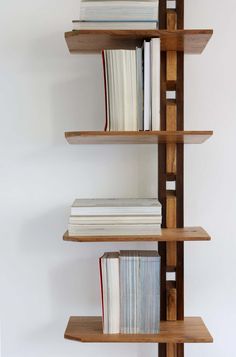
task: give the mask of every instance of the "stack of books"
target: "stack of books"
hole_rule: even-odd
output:
[[[158,0],[152,0],[140,1],[134,0],[128,1],[124,0],[119,1],[113,0],[99,1],[101,0],[94,1],[86,0],[82,0],[80,4],[80,15],[79,20],[74,20],[73,22],[74,30],[87,29],[87,30],[94,29],[153,29],[157,28],[158,18]]]
[[[116,333],[131,334],[154,334],[159,332],[160,314],[160,257],[156,251],[120,251],[120,253],[116,252],[105,253],[99,260],[101,285],[103,324],[103,333],[108,334]]]
[[[86,236],[96,235],[94,236],[125,235],[158,235],[161,231],[161,223],[162,219],[161,212],[161,203],[156,199],[76,199],[71,207],[71,212],[69,220],[68,230],[69,236],[78,236],[80,235]]]
[[[144,41],[142,48],[136,48],[136,50],[106,50],[102,51],[104,78],[105,100],[105,111],[106,115],[105,130],[110,131],[125,131],[160,130],[160,38],[154,38],[149,41]]]

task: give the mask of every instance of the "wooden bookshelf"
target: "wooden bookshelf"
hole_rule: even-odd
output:
[[[98,52],[104,49],[134,49],[138,46],[142,46],[143,41],[148,39],[157,37],[161,39],[161,51],[183,51],[188,54],[198,54],[202,53],[213,33],[212,29],[194,30],[187,30],[179,29],[177,30],[76,30],[65,33],[65,37],[69,51],[72,53],[85,52]]]
[[[158,148],[158,197],[162,206],[162,227],[161,234],[153,236],[82,236],[70,237],[67,231],[62,238],[66,241],[83,242],[106,242],[157,241],[159,253],[161,257],[160,318],[161,318],[160,333],[153,335],[137,335],[121,334],[109,335],[103,334],[101,317],[71,317],[65,332],[65,338],[85,342],[118,342],[122,343],[131,342],[147,342],[158,343],[158,357],[184,357],[184,343],[213,342],[212,338],[201,318],[197,317],[184,317],[184,241],[208,241],[211,237],[200,227],[184,227],[184,144],[200,144],[212,137],[213,131],[184,131],[184,54],[202,54],[214,31],[208,29],[198,30],[184,30],[184,0],[176,0],[176,9],[167,9],[167,0],[159,0],[159,30],[83,30],[66,32],[65,37],[69,51],[73,53],[80,53],[99,52],[103,49],[132,49],[142,45],[144,41],[158,36],[161,41],[161,58],[160,95],[157,99],[160,103],[160,131],[140,132],[71,131],[65,133],[66,140],[71,144],[161,144]],[[167,190],[167,181],[175,181],[175,190],[171,192]],[[175,100],[166,99],[169,90],[175,91]],[[171,281],[167,279],[167,272],[175,272],[175,277]]]
[[[199,227],[187,227],[185,228],[162,229],[160,235],[153,236],[153,235],[148,236],[148,235],[142,236],[144,235],[126,236],[110,236],[112,235],[106,236],[69,236],[68,231],[63,235],[63,240],[67,241],[80,242],[117,242],[150,241],[163,241],[167,242],[186,241],[208,241],[212,238],[208,234],[203,228]]]
[[[207,140],[213,135],[213,131],[167,131],[141,131],[137,132],[133,131],[109,132],[101,131],[73,131],[71,132],[65,132],[65,137],[69,144],[75,144],[168,144],[172,143],[191,144],[199,144],[203,143]]]
[[[199,317],[187,317],[182,321],[161,321],[160,326],[160,333],[156,334],[103,334],[102,327],[102,317],[70,317],[64,336],[67,339],[83,342],[96,343],[146,343],[209,343],[213,342],[213,339],[201,318]]]

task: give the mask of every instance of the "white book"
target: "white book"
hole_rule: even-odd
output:
[[[134,224],[124,225],[126,224],[120,225],[76,225],[68,224],[68,230],[69,236],[77,236],[81,235],[86,236],[98,236],[121,235],[158,235],[161,233],[161,224]]]
[[[127,20],[142,21],[144,20],[155,21],[158,19],[158,1],[89,1],[87,2],[81,2],[80,7],[80,20],[89,21],[102,21],[107,20],[114,21],[123,21]]]
[[[110,224],[118,224],[116,225],[123,224],[161,224],[162,222],[162,218],[160,215],[156,215],[134,216],[128,215],[130,216],[70,216],[69,220],[69,224],[76,225],[90,225],[99,224],[103,225]]]
[[[151,102],[152,106],[151,114],[152,122],[152,130],[160,130],[160,38],[154,38],[152,39],[151,40],[151,85],[152,89],[151,92],[152,98]]]
[[[136,66],[136,50],[105,50],[104,54],[106,70],[105,69],[106,77],[106,83],[107,93],[106,104],[108,101],[109,115],[109,127],[110,131],[137,131],[138,127],[137,118],[137,89]]]
[[[156,21],[86,21],[74,20],[73,22],[72,20],[73,26],[73,30],[88,30],[99,29],[103,30],[108,29],[118,30],[133,29],[157,29],[158,27],[158,22]]]
[[[86,215],[90,216],[93,215],[128,215],[161,215],[161,205],[158,199],[140,198],[133,198],[129,199],[76,199],[71,207],[71,216]]]
[[[136,72],[137,92],[137,118],[138,130],[142,130],[141,131],[144,129],[143,122],[143,89],[144,91],[143,84],[143,52],[142,48],[140,48],[136,47]]]
[[[103,311],[104,315],[103,324],[103,333],[107,334],[118,333],[120,332],[120,299],[119,276],[119,253],[113,252],[115,253],[105,253],[101,260],[102,278],[103,300]]]
[[[144,41],[144,130],[151,130],[151,69],[150,50],[150,42]]]
[[[122,130],[129,131],[137,131],[138,127],[137,114],[137,102],[136,67],[136,50],[126,50],[125,53],[126,60],[125,65],[126,69],[125,82],[124,86],[122,89],[124,96],[125,107],[124,120],[124,129]]]

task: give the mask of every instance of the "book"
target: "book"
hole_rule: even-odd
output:
[[[91,30],[95,29],[106,30],[112,29],[113,30],[118,30],[143,29],[143,30],[156,29],[158,28],[158,23],[155,19],[155,21],[115,21],[116,20],[110,21],[105,20],[101,21],[86,21],[74,20],[72,21],[73,25],[73,30]]]
[[[154,130],[160,130],[160,38],[154,38],[150,40],[151,48],[151,108],[152,106],[151,113],[151,129]]]
[[[118,215],[161,215],[161,205],[157,198],[153,198],[116,198],[111,199],[76,199],[73,203],[71,207],[71,216],[76,216],[81,215],[85,216],[98,215],[107,215],[111,216]]]
[[[105,253],[100,259],[101,263],[99,268],[101,269],[100,274],[102,294],[102,301],[103,323],[103,332],[112,334],[113,333],[120,333],[120,300],[119,277],[119,252],[111,252],[109,253]]]
[[[134,50],[106,50],[102,51],[102,56],[104,80],[105,104],[105,130],[110,131],[115,131],[160,130],[160,38],[154,38],[149,41],[144,41],[142,49],[138,47]]]
[[[92,225],[96,224],[99,225],[99,224],[103,225],[108,224],[108,225],[139,224],[161,224],[162,222],[162,216],[160,215],[126,215],[121,216],[117,215],[117,216],[113,215],[113,216],[106,215],[100,216],[92,215],[90,216],[70,216],[69,219],[69,224],[76,225]]]
[[[146,131],[151,130],[151,67],[150,48],[150,42],[146,41],[144,41],[144,130]]]
[[[161,224],[91,224],[85,225],[75,224],[69,224],[68,227],[69,236],[77,236],[81,235],[86,236],[106,236],[113,235],[111,236],[120,235],[128,236],[131,235],[161,235]]]
[[[159,333],[160,311],[160,257],[156,251],[120,251],[120,302],[121,310],[120,329],[121,333],[139,334],[146,333]]]
[[[103,62],[105,96],[106,123],[105,127],[112,131],[121,131],[125,130],[130,131],[137,131],[138,128],[137,123],[137,105],[138,97],[137,99],[136,64],[136,55],[135,50],[104,50],[102,54]]]
[[[80,4],[80,15],[79,19],[85,21],[102,21],[107,20],[114,21],[121,21],[125,20],[129,21],[133,20],[134,21],[157,21],[158,17],[158,1],[82,1]]]
[[[154,38],[149,41],[144,41],[142,48],[137,47],[136,50],[106,50],[102,51],[102,58],[104,79],[105,107],[106,118],[105,123],[105,130],[114,131],[160,130],[160,38]]]
[[[140,48],[136,47],[136,78],[137,86],[136,84],[137,92],[137,122],[138,130],[142,130],[144,129],[143,116],[143,100],[144,102],[143,93],[144,87],[143,89],[144,84],[143,61],[143,53],[142,48]]]
[[[160,257],[157,251],[123,250],[125,251],[105,253],[100,259],[101,294],[103,315],[103,333],[140,334],[153,334],[159,332],[160,316]]]

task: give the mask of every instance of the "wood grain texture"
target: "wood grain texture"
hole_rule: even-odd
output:
[[[172,195],[168,194],[167,196],[166,207],[166,226],[171,229],[176,228],[176,197],[173,193]],[[176,241],[172,241],[174,242],[167,242],[167,266],[176,266],[177,259],[176,246]],[[168,151],[168,146],[167,149]]]
[[[170,357],[177,357],[177,345],[173,343],[168,343],[167,346],[167,356]]]
[[[151,236],[146,235],[134,236],[69,236],[68,231],[63,235],[63,240],[67,241],[80,242],[120,242],[143,241],[141,242],[148,241],[154,241],[165,242],[169,241],[171,242],[180,241],[178,242],[187,241],[208,241],[211,239],[207,232],[203,228],[199,227],[186,227],[184,228],[177,228],[171,229],[163,228],[161,231],[161,235]]]
[[[168,304],[167,319],[169,321],[175,321],[177,318],[177,295],[176,288],[171,288],[167,289],[167,306]]]
[[[213,131],[168,131],[170,132],[162,131],[141,131],[139,132],[131,131],[111,132],[97,131],[74,131],[70,132],[65,132],[65,137],[69,144],[75,144],[151,144],[174,143],[195,144],[199,144],[203,143],[213,135]]]
[[[70,317],[64,336],[67,339],[90,343],[95,342],[103,342],[107,343],[111,342],[124,343],[128,342],[133,343],[141,343],[145,342],[158,343],[211,343],[213,340],[205,325],[200,317],[187,317],[182,321],[162,321],[160,327],[160,333],[156,334],[103,334],[102,327],[102,317],[84,317]]]
[[[167,81],[176,81],[177,77],[177,55],[176,51],[167,51],[167,62],[166,69],[167,73],[166,76]],[[177,16],[176,11],[170,10],[168,10],[167,13],[167,30],[176,30],[177,24]]]
[[[177,107],[175,101],[174,103],[169,101],[167,101],[166,110],[166,130],[169,131],[176,131],[177,127]],[[167,159],[166,167],[167,173],[176,174],[176,145],[174,144],[168,144],[167,146],[166,161]]]
[[[99,52],[104,49],[134,49],[138,46],[142,46],[143,41],[152,38],[159,37],[161,40],[161,51],[183,51],[190,54],[201,54],[213,33],[213,31],[208,29],[198,30],[159,30],[153,29],[155,30],[78,30],[65,33],[65,37],[70,53],[87,52]]]
[[[176,51],[167,51],[167,81],[176,81],[177,75],[177,55]]]

